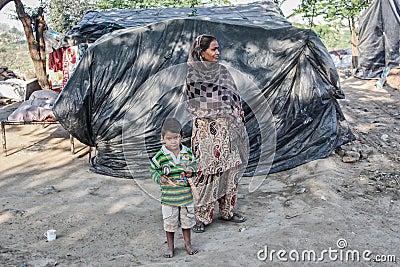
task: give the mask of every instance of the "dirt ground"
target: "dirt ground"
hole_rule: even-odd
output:
[[[314,251],[320,266],[375,266],[380,260],[379,266],[393,266],[400,263],[400,152],[400,91],[387,86],[377,90],[374,86],[375,82],[343,77],[341,83],[347,99],[338,101],[357,140],[341,148],[348,154],[361,152],[362,159],[352,163],[344,163],[338,154],[302,165],[296,168],[267,176],[261,188],[250,194],[248,188],[249,179],[242,179],[237,209],[249,219],[243,225],[217,220],[202,234],[192,234],[193,243],[199,250],[198,255],[190,256],[184,251],[182,233],[176,234],[175,258],[165,260],[162,255],[166,246],[166,240],[162,225],[161,208],[158,201],[148,196],[133,180],[116,178],[100,175],[89,171],[87,147],[77,142],[75,155],[70,153],[68,134],[59,126],[7,126],[7,146],[10,152],[7,157],[0,156],[0,266],[271,266],[315,266]],[[57,229],[56,241],[47,241],[43,233],[49,229]],[[0,119],[5,118],[12,109],[8,106],[0,108]],[[392,82],[399,84],[398,75],[390,78]]]

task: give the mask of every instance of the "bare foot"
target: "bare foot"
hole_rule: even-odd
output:
[[[241,215],[237,213],[233,213],[233,217],[232,215],[231,220],[232,222],[241,223],[246,221],[246,218]]]
[[[174,249],[172,248],[168,248],[164,254],[163,256],[166,258],[172,258],[174,255]]]
[[[187,252],[189,255],[193,255],[198,253],[198,250],[192,247],[190,243],[189,245],[185,245],[185,248]]]
[[[232,217],[228,218],[219,217],[219,219],[221,219],[225,221],[230,221],[236,223],[242,223],[246,221],[247,219],[241,215],[237,213],[233,213]]]

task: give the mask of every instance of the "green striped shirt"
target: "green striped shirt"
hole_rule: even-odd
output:
[[[181,151],[177,157],[163,145],[161,149],[154,155],[151,162],[150,173],[153,180],[161,186],[161,202],[163,205],[180,206],[185,206],[190,204],[193,202],[193,198],[190,186],[187,181],[180,177],[181,174],[186,168],[193,169],[193,177],[197,170],[196,168],[195,159],[190,149],[183,145]],[[163,174],[163,168],[168,165],[169,171],[168,178],[177,185],[175,187],[169,184],[165,184],[161,183],[161,177]]]

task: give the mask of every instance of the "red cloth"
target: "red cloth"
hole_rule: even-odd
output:
[[[77,62],[77,56],[78,52],[77,47],[69,47],[63,50],[63,60],[62,62],[63,66],[62,70],[63,76],[62,84],[62,88],[64,88],[69,79],[71,74],[73,73],[75,66]]]
[[[60,48],[54,51],[49,54],[49,61],[48,66],[49,64],[49,69],[51,69],[55,71],[62,71],[63,69],[63,55],[64,49],[62,48]]]

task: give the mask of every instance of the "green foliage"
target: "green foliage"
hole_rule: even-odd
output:
[[[206,1],[198,0],[180,0],[176,1],[172,0],[91,0],[93,1],[85,0],[47,0],[46,13],[46,20],[48,25],[51,29],[64,34],[75,26],[82,18],[85,13],[89,10],[125,9],[151,8],[174,7],[179,7],[186,6],[195,7],[205,5],[221,5],[225,4],[227,5],[231,4],[229,0],[210,0]]]
[[[303,18],[307,20],[308,22],[309,27],[311,28],[315,26],[314,22],[315,18],[316,18],[321,15],[323,11],[321,9],[319,5],[319,0],[302,0],[299,6],[295,9],[294,10],[294,14],[300,14]]]
[[[308,27],[314,30],[320,37],[323,41],[326,47],[330,50],[342,49],[351,45],[352,32],[354,37],[357,32],[357,24],[356,26],[357,19],[362,11],[368,7],[372,0],[302,0],[298,8],[294,10],[294,14],[300,15],[308,20]],[[323,28],[315,24],[315,18],[323,18],[324,22],[328,24]],[[348,30],[343,30],[346,26]],[[349,38],[345,42],[344,38]]]
[[[312,30],[316,33],[324,44],[328,51],[342,49],[350,47],[350,43],[349,41],[351,36],[350,31],[346,28],[340,27],[337,25],[315,25]],[[301,28],[308,28],[307,25],[296,24],[295,26]]]
[[[46,11],[46,21],[48,25],[51,29],[64,34],[68,31],[72,29],[78,22],[80,22],[85,12],[92,8],[88,1],[82,0],[48,0]]]
[[[1,31],[0,36],[0,45],[3,46],[3,44],[12,43],[16,43],[21,41],[24,40],[24,34],[16,28],[14,27],[13,26],[10,30],[8,26],[8,29],[6,30]]]
[[[372,0],[302,0],[298,8],[297,7],[294,11],[295,14],[299,14],[308,20],[308,24],[312,29],[315,25],[315,19],[318,17],[322,17],[327,22],[335,22],[338,24],[346,22],[350,29],[354,29],[356,19],[362,11],[368,7]]]
[[[179,0],[175,1],[171,0],[150,0],[152,1],[146,0],[98,0],[94,2],[93,7],[103,10],[110,9],[124,9],[129,8],[133,9],[144,8],[151,8],[174,7],[181,7],[185,6],[194,7],[205,5],[214,5],[231,4],[229,0],[211,0],[207,1],[197,0]]]
[[[372,0],[345,0],[347,1],[341,0],[319,0],[321,1],[320,5],[323,13],[325,13],[324,18],[328,21],[333,21],[339,19],[345,19],[358,17],[361,11],[365,9],[370,4]]]
[[[10,28],[7,24],[0,24],[0,66],[7,66],[10,70],[23,72],[33,69],[33,63],[30,57],[27,44],[24,33],[20,31],[14,27]]]

